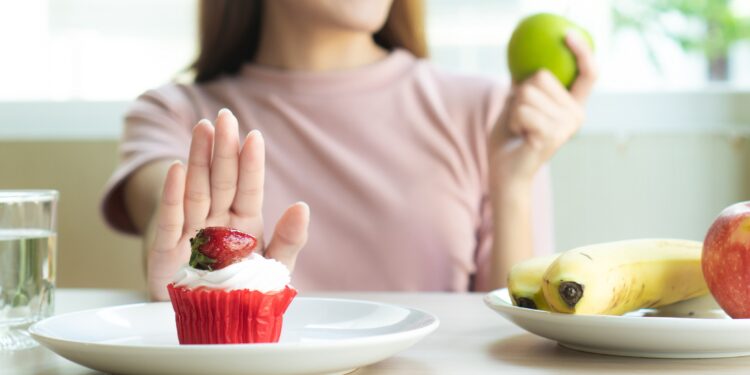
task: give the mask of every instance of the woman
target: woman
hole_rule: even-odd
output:
[[[145,93],[129,109],[121,151],[124,159],[110,181],[103,208],[110,223],[121,230],[144,235],[149,290],[153,299],[166,299],[165,285],[189,256],[188,239],[202,226],[231,226],[260,236],[261,251],[295,269],[293,282],[300,289],[485,291],[503,285],[510,265],[537,252],[551,251],[548,173],[543,166],[583,123],[583,104],[595,80],[592,55],[576,35],[570,34],[565,41],[578,58],[579,74],[569,93],[545,70],[507,90],[488,80],[444,73],[420,58],[426,56],[422,2],[410,0],[320,0],[232,1],[204,1],[201,6],[200,54],[194,66],[197,77],[192,85],[171,84]],[[214,123],[204,120],[219,112]]]

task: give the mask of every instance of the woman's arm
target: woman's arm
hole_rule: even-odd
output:
[[[566,42],[576,56],[579,73],[570,91],[566,90],[552,74],[543,70],[518,85],[514,85],[501,115],[491,133],[488,143],[490,199],[493,212],[493,242],[489,277],[485,278],[488,285],[478,285],[479,289],[489,290],[506,285],[508,273],[513,264],[533,256],[534,232],[532,225],[532,187],[535,176],[542,167],[554,154],[580,127],[584,119],[584,104],[596,79],[596,71],[591,51],[576,33],[566,36]]]
[[[510,266],[531,256],[533,252],[533,233],[531,213],[532,205],[531,182],[519,181],[508,183],[502,183],[502,178],[492,177],[496,182],[491,184],[490,202],[493,215],[493,225],[492,229],[493,241],[490,259],[491,264],[489,268],[490,276],[488,280],[491,284],[486,286],[478,285],[482,290],[492,290],[505,286]]]
[[[155,213],[156,208],[159,201],[165,177],[172,162],[171,160],[156,160],[141,167],[135,170],[125,182],[123,189],[126,209],[135,227],[140,234],[144,234]]]
[[[125,208],[134,226],[142,239],[142,249],[144,269],[148,268],[147,260],[148,250],[154,239],[154,229],[156,209],[160,200],[160,193],[163,189],[164,181],[172,161],[164,159],[151,162],[135,170],[125,182],[123,188]]]

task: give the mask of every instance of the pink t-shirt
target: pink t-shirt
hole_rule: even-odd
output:
[[[309,241],[299,256],[292,283],[301,290],[467,291],[475,278],[487,277],[491,244],[491,214],[488,203],[486,139],[504,104],[504,87],[490,80],[446,73],[402,50],[396,50],[382,61],[364,67],[338,72],[289,72],[246,64],[238,75],[193,85],[171,84],[143,93],[127,112],[121,149],[121,162],[107,186],[102,208],[107,220],[115,229],[132,233],[134,229],[123,203],[122,182],[137,168],[157,159],[187,159],[192,127],[202,118],[214,119],[218,110],[227,106],[238,118],[242,134],[258,128],[266,140],[266,171],[264,215],[266,233],[272,233],[273,226],[287,206],[302,199],[312,208]],[[552,247],[549,174],[545,167],[536,179],[532,214],[536,253],[548,253]]]

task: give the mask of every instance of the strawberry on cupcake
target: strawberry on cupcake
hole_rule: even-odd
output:
[[[297,292],[290,284],[289,270],[282,263],[253,252],[257,244],[256,237],[231,228],[221,227],[209,227],[201,230],[191,240],[191,255],[189,264],[180,269],[167,287],[175,314],[178,336],[180,344],[223,344],[246,343],[270,343],[278,341],[281,331],[283,315]]]

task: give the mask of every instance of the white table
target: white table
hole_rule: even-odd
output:
[[[316,293],[302,296],[320,296],[371,300],[413,307],[435,313],[442,322],[438,330],[408,350],[379,363],[356,371],[356,375],[385,374],[572,374],[632,374],[675,373],[683,374],[750,373],[750,357],[696,360],[645,359],[597,355],[573,351],[559,346],[554,342],[526,333],[483,305],[482,294],[406,293]],[[0,375],[17,375],[100,374],[71,362],[42,347],[34,349],[10,353],[0,353]],[[146,296],[134,291],[82,289],[63,289],[57,291],[57,312],[61,313],[97,307],[142,302]]]

